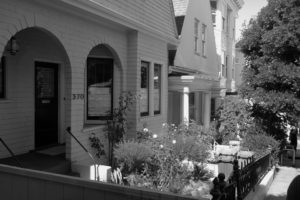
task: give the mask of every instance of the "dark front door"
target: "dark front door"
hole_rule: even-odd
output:
[[[35,62],[35,146],[36,148],[58,143],[58,64],[49,63],[43,62]]]

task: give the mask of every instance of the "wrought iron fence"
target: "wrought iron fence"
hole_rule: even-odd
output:
[[[255,187],[262,179],[270,169],[272,165],[271,160],[271,153],[270,153],[253,162],[249,164],[241,167],[239,167],[239,162],[236,158],[233,163],[233,172],[228,179],[228,185],[225,189],[226,193],[226,198],[225,196],[224,200],[236,200],[234,199],[240,200],[244,199],[251,191],[255,189]]]
[[[240,171],[239,175],[240,189],[241,197],[242,199],[248,195],[251,190],[254,190],[256,184],[258,184],[261,180],[264,177],[271,167],[270,163],[271,159],[271,154],[267,154],[254,162],[247,165],[243,168]]]

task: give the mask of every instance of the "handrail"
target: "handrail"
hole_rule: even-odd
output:
[[[94,166],[95,176],[95,180],[99,181],[99,177],[98,170],[99,165],[96,162],[96,161],[92,155],[82,143],[72,134],[71,129],[70,127],[67,127],[66,130],[69,135],[80,145],[85,152],[89,155],[93,162],[95,167]]]
[[[8,151],[11,155],[14,160],[16,161],[19,166],[19,167],[23,168],[22,164],[21,163],[17,158],[16,156],[4,141],[0,136],[0,141],[3,145]]]

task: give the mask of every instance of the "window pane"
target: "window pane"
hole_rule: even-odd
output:
[[[142,61],[141,66],[141,91],[140,104],[140,108],[141,116],[145,116],[149,114],[149,69],[150,63]]]
[[[154,67],[154,114],[160,114],[161,106],[161,65],[157,64],[155,64]]]
[[[198,46],[199,30],[199,20],[195,19],[194,26],[194,51],[197,53],[199,51]]]
[[[99,120],[110,119],[112,112],[112,96],[113,74],[113,59],[88,58],[87,65],[87,120]]]
[[[206,56],[206,25],[204,24],[202,24],[202,55],[205,56]]]
[[[215,98],[211,98],[211,121],[214,121],[216,116],[215,117],[216,113],[216,99]]]
[[[4,98],[5,96],[5,58],[3,57],[1,58],[0,69],[0,98]]]
[[[195,115],[195,93],[189,93],[189,119],[194,121],[196,120]]]
[[[217,8],[217,2],[215,1],[210,1],[212,11],[215,11]]]

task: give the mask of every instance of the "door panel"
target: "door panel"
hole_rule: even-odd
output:
[[[35,147],[41,147],[58,143],[58,66],[57,64],[42,62],[35,62]]]

